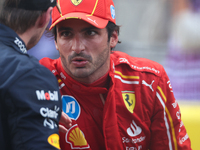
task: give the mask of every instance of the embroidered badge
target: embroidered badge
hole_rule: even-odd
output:
[[[75,6],[79,5],[82,1],[83,0],[71,0],[71,1]]]
[[[87,142],[83,133],[79,128],[77,124],[75,124],[75,125],[71,127],[68,131],[66,135],[66,142],[70,144],[72,149],[85,149],[90,148],[90,147]]]
[[[154,82],[154,80],[150,83],[152,84],[148,84],[146,81],[142,80],[142,84],[146,85],[148,87],[152,90],[152,93],[154,91],[152,86]]]
[[[135,92],[133,91],[122,91],[122,95],[125,105],[130,112],[133,113],[133,111],[135,107],[135,101],[136,103],[135,96]]]
[[[49,136],[47,140],[49,144],[57,148],[58,149],[60,149],[59,140],[59,135],[57,134],[53,134]]]
[[[112,19],[115,19],[115,9],[113,5],[110,6],[111,15]]]
[[[63,95],[62,98],[62,107],[64,112],[72,119],[76,120],[78,119],[81,112],[81,109],[79,104],[76,99],[72,96],[67,95]]]

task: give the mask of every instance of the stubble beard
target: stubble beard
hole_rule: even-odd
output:
[[[27,50],[28,50],[35,46],[39,41],[42,35],[43,34],[40,35],[36,34],[32,36],[27,44]]]
[[[109,64],[104,64],[107,63],[108,59],[111,60],[108,58],[110,55],[109,49],[107,46],[102,53],[100,53],[96,59],[93,59],[91,56],[83,54],[83,53],[78,54],[74,54],[70,56],[68,56],[68,60],[66,60],[64,56],[61,53],[60,55],[64,70],[73,78],[77,80],[81,80],[86,79],[90,77],[94,74],[96,74],[98,75],[95,75],[94,80],[97,80],[106,73],[107,73],[108,70],[103,70],[105,69],[101,67],[103,67],[107,68],[108,67],[103,65],[110,65],[110,61]],[[70,62],[71,59],[75,57],[76,56],[80,56],[87,59],[88,60],[90,64],[89,68],[84,68],[86,67],[80,68],[76,68],[75,71],[70,70],[69,66]]]

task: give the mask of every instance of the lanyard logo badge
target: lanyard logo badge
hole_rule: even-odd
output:
[[[130,112],[133,113],[133,111],[135,107],[135,101],[136,103],[135,96],[135,92],[133,91],[122,91],[122,95],[125,105]]]
[[[75,6],[79,5],[82,1],[83,0],[71,0],[71,1]]]
[[[73,96],[65,95],[63,95],[62,98],[62,107],[64,112],[72,119],[77,120],[79,116],[81,111],[80,106],[79,104]]]

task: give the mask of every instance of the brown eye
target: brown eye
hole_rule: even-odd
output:
[[[69,37],[73,34],[71,32],[67,31],[63,31],[62,33],[61,31],[61,36],[68,37]]]
[[[85,33],[88,35],[92,36],[97,34],[97,32],[92,30],[89,30]]]

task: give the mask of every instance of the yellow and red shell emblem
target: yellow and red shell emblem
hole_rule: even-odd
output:
[[[77,124],[75,124],[75,125],[71,127],[68,131],[66,135],[66,142],[70,144],[72,149],[83,149],[90,148],[90,147],[87,142],[84,136],[82,131],[79,128]]]

